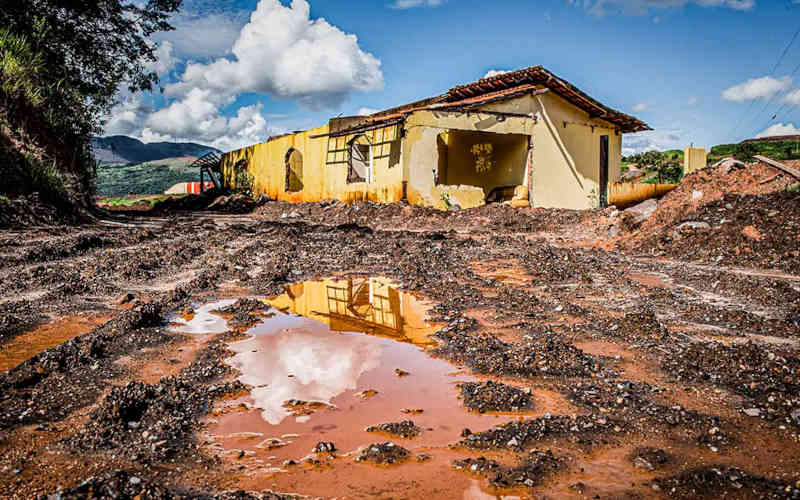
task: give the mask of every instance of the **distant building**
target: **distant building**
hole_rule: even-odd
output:
[[[184,182],[178,183],[166,190],[164,194],[200,194],[204,190],[210,189],[214,187],[213,182],[205,181],[201,189],[201,182]]]
[[[684,174],[688,174],[695,171],[706,167],[707,163],[707,154],[704,148],[687,147],[684,151]]]
[[[277,200],[301,202],[325,200],[392,202],[406,199],[409,203],[446,208],[453,206],[469,208],[493,201],[509,201],[514,205],[584,209],[608,205],[611,184],[620,178],[621,145],[622,133],[650,130],[644,122],[603,105],[539,65],[451,88],[445,94],[365,116],[332,119],[325,126],[272,138],[265,142],[225,154],[220,162],[226,183],[234,184],[238,172],[244,169],[253,177],[255,194],[265,194]]]

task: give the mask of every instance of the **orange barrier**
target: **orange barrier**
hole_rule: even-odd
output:
[[[647,199],[660,197],[676,188],[679,184],[655,184],[633,183],[615,183],[610,187],[609,198],[609,204],[622,208],[634,205]]]

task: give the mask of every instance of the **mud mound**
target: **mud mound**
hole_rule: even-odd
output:
[[[657,234],[638,243],[637,250],[648,253],[660,253],[673,258],[695,260],[718,264],[777,269],[795,272],[800,268],[800,192],[784,192],[763,195],[746,195],[728,194],[713,202],[700,207],[692,213],[680,218]],[[688,229],[693,224],[696,229]]]
[[[500,383],[489,381],[483,383],[475,383],[471,382],[460,384],[461,397],[464,403],[469,409],[483,413],[487,411],[516,411],[533,408],[533,400],[530,394],[530,390],[523,390]]]
[[[761,344],[750,343],[727,346],[716,343],[694,343],[675,349],[673,354],[663,358],[662,367],[665,372],[685,381],[707,381],[721,385],[749,399],[748,408],[743,408],[746,415],[770,420],[774,420],[800,428],[800,360],[795,353],[768,349]]]
[[[408,438],[416,436],[422,431],[413,421],[407,420],[400,422],[386,423],[376,426],[371,426],[366,429],[367,432],[381,432],[404,438]]]
[[[11,200],[4,198],[0,198],[0,229],[18,229],[34,226],[74,225],[85,219],[85,214],[81,214],[75,209],[65,209],[65,207],[57,207],[43,200],[37,192],[26,196],[22,196]]]
[[[161,484],[159,480],[144,478],[136,473],[125,471],[116,471],[100,477],[92,477],[74,487],[51,494],[39,496],[37,500],[83,500],[88,498],[103,499],[193,500],[298,500],[305,497],[279,494],[268,491],[259,493],[236,491],[211,494],[192,492],[170,488]]]
[[[733,467],[703,467],[686,471],[674,476],[655,480],[660,489],[673,498],[749,498],[772,499],[800,499],[800,489],[795,486],[778,481],[752,475],[740,469]]]
[[[453,461],[454,468],[470,471],[487,477],[493,486],[501,488],[509,488],[522,486],[531,487],[541,483],[543,478],[563,467],[563,462],[554,456],[550,450],[543,452],[532,450],[517,466],[511,467],[504,466],[495,461],[481,457]]]
[[[539,376],[590,376],[603,370],[598,359],[582,351],[555,334],[547,334],[534,337],[530,336],[524,344],[509,344],[487,334],[471,334],[453,330],[448,326],[435,335],[444,343],[435,349],[435,353],[458,363],[466,364],[478,373],[497,375],[514,375],[532,378]]]
[[[757,163],[742,169],[734,169],[723,165],[713,168],[703,169],[686,175],[679,186],[661,199],[655,212],[637,228],[624,234],[616,241],[616,245],[622,249],[635,250],[640,248],[648,239],[660,237],[682,221],[688,220],[699,208],[720,199],[727,194],[752,195],[775,193],[795,183],[795,179],[779,170],[762,163]]]
[[[486,431],[478,433],[473,433],[467,428],[461,433],[464,438],[458,444],[469,448],[486,450],[506,448],[520,450],[529,445],[547,438],[560,437],[567,437],[580,443],[589,444],[593,443],[590,437],[594,434],[603,434],[613,432],[621,432],[624,424],[599,415],[588,416],[566,415],[551,416],[548,414],[543,417],[522,421],[513,421]]]
[[[385,442],[372,444],[361,450],[361,452],[355,459],[356,462],[369,462],[377,464],[392,464],[404,461],[409,458],[409,451],[391,442]]]

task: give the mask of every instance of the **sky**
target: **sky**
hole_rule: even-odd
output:
[[[132,94],[122,89],[105,125],[105,135],[127,135],[145,141],[199,142],[226,151],[264,141],[273,135],[324,125],[330,117],[364,114],[441,94],[451,87],[502,71],[541,65],[603,103],[644,120],[655,130],[623,136],[623,153],[733,143],[749,137],[800,133],[800,0],[443,0],[185,0],[183,10],[172,19],[175,31],[153,35],[159,59],[149,67],[161,76],[161,90]]]

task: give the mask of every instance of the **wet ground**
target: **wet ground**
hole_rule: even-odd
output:
[[[530,210],[520,221],[494,207],[474,216],[415,213],[402,230],[390,226],[403,212],[393,205],[385,217],[373,206],[355,205],[328,222],[322,207],[298,205],[284,217],[284,206],[266,204],[259,214],[137,218],[125,223],[0,233],[0,357],[7,366],[0,378],[0,497],[29,498],[60,492],[77,499],[88,489],[154,498],[185,495],[227,499],[224,492],[243,490],[236,498],[289,498],[288,493],[327,498],[567,498],[643,498],[656,497],[797,498],[800,445],[800,274],[792,269],[730,254],[723,263],[605,251],[573,238],[577,214]]]

